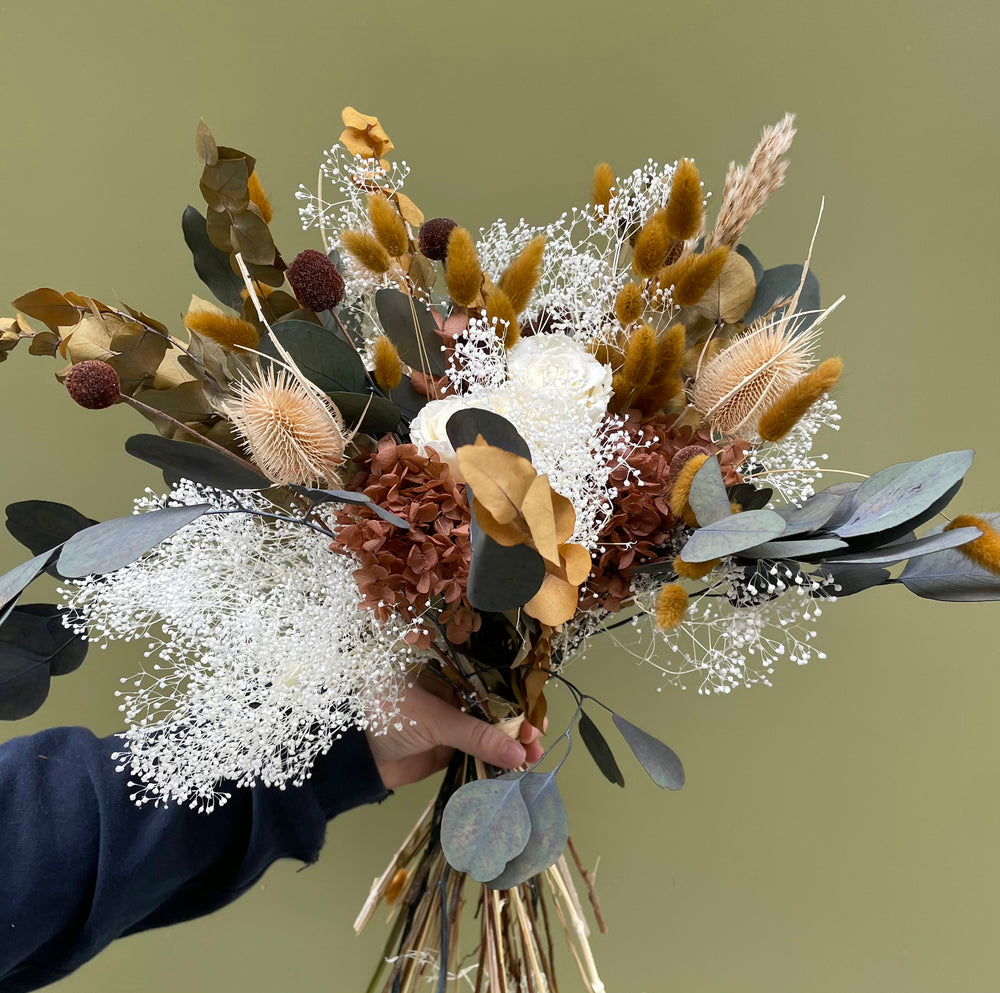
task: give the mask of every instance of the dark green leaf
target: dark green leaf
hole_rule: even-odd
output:
[[[471,558],[467,588],[467,597],[474,610],[503,612],[526,604],[540,589],[546,573],[544,561],[537,551],[525,545],[506,547],[501,545],[482,531],[473,514],[470,526]],[[469,490],[469,500],[471,505],[472,495]]]
[[[762,264],[753,252],[745,245],[741,243],[735,247],[735,251],[749,262],[753,271],[755,283],[759,284],[764,272],[764,268]]]
[[[446,431],[450,442],[456,450],[461,446],[474,444],[478,436],[482,436],[486,443],[531,461],[530,448],[511,423],[500,415],[486,409],[470,408],[457,411],[447,420]]]
[[[677,790],[684,786],[685,776],[680,759],[668,746],[618,715],[614,713],[613,721],[634,754],[655,784],[662,788]]]
[[[377,437],[394,430],[399,426],[402,414],[398,406],[388,399],[370,394],[337,392],[327,394],[341,413],[348,427]]]
[[[758,510],[734,515],[700,528],[693,533],[681,550],[681,556],[684,561],[692,563],[702,562],[740,552],[753,546],[780,536],[784,533],[785,522],[778,514],[768,510]]]
[[[67,541],[60,553],[56,564],[60,574],[68,578],[78,578],[94,574],[103,574],[115,571],[136,560],[167,538],[211,509],[209,504],[172,507],[108,521],[98,524],[79,532]]]
[[[60,545],[77,532],[98,522],[87,517],[67,505],[55,502],[36,500],[29,500],[10,504],[6,509],[7,518],[6,523],[7,530],[18,541],[36,555]]]
[[[837,587],[826,586],[811,595],[818,597],[833,597],[840,598],[856,594],[870,588],[883,584],[888,581],[890,574],[888,570],[871,566],[847,565],[836,563],[825,563],[816,572],[817,577],[832,577]]]
[[[404,375],[400,383],[390,394],[391,399],[401,411],[403,415],[408,421],[412,421],[429,400],[427,396],[417,391],[413,386],[409,377]]]
[[[502,872],[507,864],[524,850],[531,832],[530,817],[517,780],[483,779],[465,784],[451,796],[443,812],[440,831],[442,851],[451,866],[480,882],[492,880]]]
[[[405,520],[374,503],[365,494],[352,491],[315,489],[293,484],[289,488],[317,503],[335,502],[369,507],[380,518],[405,530],[410,530],[410,524]]]
[[[727,494],[730,500],[734,501],[740,505],[742,512],[766,508],[773,495],[773,490],[768,487],[757,488],[747,482],[727,487]]]
[[[757,289],[753,302],[742,320],[746,325],[770,312],[770,319],[774,320],[784,313],[787,307],[780,307],[771,313],[775,305],[789,301],[795,294],[802,277],[802,266],[798,264],[786,264],[764,271],[757,284]],[[801,333],[813,324],[820,311],[820,296],[818,279],[811,270],[807,275],[796,309],[803,316],[795,321],[796,333]]]
[[[487,883],[492,889],[512,889],[553,865],[559,858],[567,844],[569,827],[566,808],[556,786],[555,772],[541,773],[508,773],[500,778],[504,780],[517,780],[530,819],[530,835],[522,852],[510,860],[502,872]]]
[[[615,759],[612,751],[607,741],[594,722],[585,712],[581,710],[578,726],[581,738],[589,753],[604,776],[612,783],[622,787],[626,786],[624,777]]]
[[[375,304],[381,326],[385,334],[396,347],[404,363],[421,372],[442,375],[445,370],[442,339],[436,332],[437,324],[429,308],[418,300],[393,288],[382,288],[375,293]]]
[[[127,453],[156,467],[176,478],[184,478],[222,490],[255,489],[265,489],[275,485],[248,465],[244,466],[205,445],[165,438],[157,435],[141,434],[130,437],[124,446]]]
[[[961,482],[971,465],[974,453],[969,450],[947,453],[909,464],[901,472],[899,466],[894,466],[872,477],[859,489],[858,494],[875,491],[864,499],[855,498],[855,509],[850,519],[836,528],[837,535],[847,538],[885,532],[899,526],[916,526],[915,519]]]
[[[0,644],[0,720],[19,720],[32,714],[43,704],[48,695],[50,682],[49,664],[30,652],[15,645]],[[0,636],[4,632],[0,627]]]
[[[943,601],[967,602],[1000,600],[1000,577],[976,564],[957,548],[937,552],[909,561],[897,580],[913,593],[925,598]],[[995,528],[1000,527],[1000,513],[987,513],[979,515]]]
[[[46,604],[18,605],[0,628],[0,655],[13,645],[35,655],[49,664],[51,676],[65,675],[79,668],[87,654],[88,642],[86,637],[63,625],[63,616],[78,620],[75,613],[60,605]]]
[[[259,351],[268,356],[281,359],[271,337],[275,337],[290,355],[303,374],[323,392],[365,393],[368,382],[363,363],[357,352],[342,336],[310,322],[287,320],[274,325],[271,333],[261,339]]]
[[[717,457],[712,456],[705,461],[695,474],[691,484],[689,495],[689,503],[699,523],[702,527],[733,516],[728,494],[721,473]]]
[[[242,296],[244,285],[241,276],[232,270],[230,254],[217,248],[208,237],[205,217],[194,206],[187,206],[182,217],[182,229],[185,241],[192,254],[195,269],[198,276],[222,304],[239,312],[243,307]]]

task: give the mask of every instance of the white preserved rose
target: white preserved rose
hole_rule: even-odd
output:
[[[487,397],[470,397],[455,395],[439,400],[431,400],[423,406],[410,425],[410,437],[412,442],[417,445],[421,454],[427,455],[430,450],[436,451],[442,461],[448,464],[454,476],[460,481],[465,481],[458,467],[455,450],[447,436],[446,427],[449,418],[458,411],[472,408],[483,409],[488,408]]]

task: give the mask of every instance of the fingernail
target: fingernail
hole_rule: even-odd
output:
[[[510,741],[505,743],[500,756],[502,760],[500,764],[507,768],[514,768],[524,763],[526,756],[525,749],[514,741]]]

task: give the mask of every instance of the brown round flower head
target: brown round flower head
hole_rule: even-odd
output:
[[[90,409],[104,409],[117,402],[120,396],[120,379],[114,368],[101,360],[87,360],[73,366],[63,383],[73,400],[81,406]]]
[[[448,242],[451,232],[458,225],[455,221],[449,218],[440,217],[427,220],[420,228],[418,246],[421,253],[428,258],[437,261],[445,261],[447,254]]]
[[[380,519],[365,506],[350,506],[336,515],[340,526],[332,550],[352,552],[361,565],[354,575],[363,596],[361,606],[374,611],[383,622],[395,613],[407,619],[423,614],[432,600],[440,599],[446,605],[437,619],[450,642],[461,645],[482,622],[467,600],[466,591],[471,553],[469,542],[470,512],[463,489],[434,451],[424,457],[413,444],[398,444],[388,435],[362,462],[368,478],[350,482],[374,502],[407,520],[411,530],[402,530]],[[427,627],[407,637],[420,648],[430,647],[433,628]]]
[[[315,249],[306,249],[298,254],[287,269],[286,276],[299,302],[305,307],[317,313],[335,308],[342,301],[345,291],[345,282],[337,267],[329,257]]]
[[[641,419],[637,411],[631,411],[624,427],[632,452],[625,461],[632,471],[631,482],[626,487],[626,468],[620,465],[612,474],[608,484],[618,489],[613,512],[600,537],[600,543],[594,555],[592,573],[581,593],[580,607],[587,609],[601,608],[614,612],[631,596],[631,567],[671,554],[675,529],[682,523],[670,512],[671,462],[680,453],[686,453],[680,464],[696,453],[716,454],[719,447],[712,442],[708,429],[696,432],[689,427],[671,429],[673,417],[663,416]],[[738,441],[722,451],[719,458],[725,483],[731,485],[741,481],[737,468],[743,461],[746,445]],[[637,486],[636,472],[643,485]]]

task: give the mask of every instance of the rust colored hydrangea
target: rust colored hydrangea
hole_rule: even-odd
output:
[[[697,432],[689,427],[673,430],[669,427],[675,417],[661,416],[644,419],[632,410],[624,427],[636,447],[626,461],[633,473],[631,483],[625,487],[626,469],[620,466],[611,476],[610,484],[618,489],[613,513],[600,537],[600,544],[594,556],[592,573],[581,593],[581,607],[618,611],[631,594],[629,568],[662,557],[673,539],[678,523],[669,510],[671,484],[670,467],[672,459],[684,449],[693,447],[708,454],[715,454],[719,447],[711,441],[707,428]],[[743,461],[747,445],[736,441],[719,454],[725,484],[732,485],[742,480],[736,469]],[[636,473],[643,484],[637,485]]]
[[[362,606],[373,611],[383,623],[395,612],[407,618],[421,615],[432,602],[444,605],[437,619],[449,641],[461,645],[480,627],[481,619],[468,602],[466,592],[471,553],[469,541],[470,511],[462,488],[435,452],[423,457],[414,444],[398,444],[388,436],[361,462],[365,475],[351,486],[411,524],[408,532],[384,521],[364,506],[348,506],[336,516],[340,528],[332,550],[353,552],[362,566],[353,574],[363,595]],[[418,647],[427,649],[434,638],[430,628],[412,631],[406,638]]]

